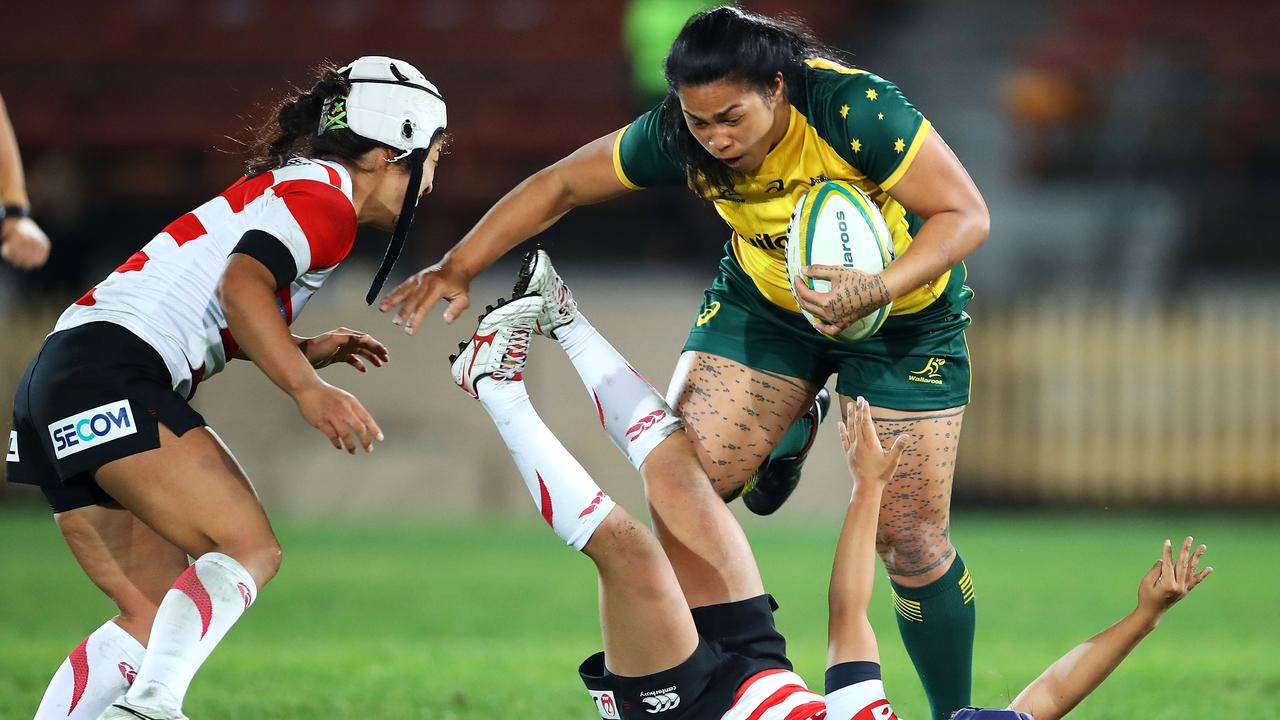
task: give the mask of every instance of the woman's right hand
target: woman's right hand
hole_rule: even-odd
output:
[[[373,440],[382,441],[384,437],[380,428],[360,402],[350,393],[322,381],[318,381],[297,392],[293,396],[301,414],[308,422],[326,435],[335,448],[344,449],[350,454],[354,454],[358,445],[363,446],[366,452],[373,452]]]
[[[443,315],[445,323],[452,323],[469,305],[469,293],[470,275],[452,266],[445,260],[422,270],[406,279],[380,303],[379,308],[384,313],[396,309],[393,324],[404,326],[406,333],[412,335],[418,328],[427,314],[441,298],[449,303]]]

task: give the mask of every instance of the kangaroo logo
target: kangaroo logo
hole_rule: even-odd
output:
[[[673,692],[668,692],[642,698],[643,703],[648,706],[645,711],[650,714],[658,714],[676,708],[680,703],[680,699],[679,695]]]
[[[946,364],[946,360],[942,358],[930,357],[922,369],[915,371],[911,371],[910,374],[915,375],[932,378],[941,376],[940,370],[942,366]]]
[[[704,308],[697,318],[697,326],[702,326],[706,324],[714,317],[721,307],[721,303],[718,301],[714,301]]]

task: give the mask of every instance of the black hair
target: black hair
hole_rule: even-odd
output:
[[[251,145],[252,156],[247,165],[247,174],[251,176],[282,167],[300,157],[308,157],[355,162],[370,150],[381,148],[394,150],[398,155],[401,151],[384,144],[359,136],[346,127],[332,128],[319,135],[321,116],[335,99],[345,98],[351,89],[350,82],[330,63],[323,63],[314,68],[314,83],[308,91],[295,88],[293,93],[277,104],[273,118],[261,127]]]
[[[780,72],[788,86],[794,87],[803,81],[804,60],[817,57],[838,58],[837,53],[819,42],[800,20],[789,17],[776,18],[751,13],[735,6],[725,5],[697,13],[688,20],[671,46],[665,61],[668,95],[663,105],[662,128],[666,139],[684,168],[688,181],[703,192],[732,187],[738,174],[707,151],[688,129],[677,92],[680,86],[697,86],[725,80],[735,80],[762,93],[768,93]]]

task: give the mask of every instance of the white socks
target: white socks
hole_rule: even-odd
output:
[[[145,649],[138,641],[112,621],[108,621],[82,641],[63,662],[53,678],[35,715],[35,720],[94,720],[112,703],[127,691],[144,657]]]
[[[588,321],[580,312],[574,319],[556,330],[558,339],[595,402],[601,422],[610,438],[638,470],[650,452],[668,436],[684,426],[662,397]]]
[[[493,420],[522,476],[529,491],[543,518],[565,542],[580,551],[615,505],[614,501],[602,492],[590,476],[544,424],[531,404],[523,381],[498,381],[486,376],[477,381],[476,386],[480,401]]]
[[[220,553],[205,553],[182,573],[166,595],[157,612],[144,661],[125,699],[130,704],[174,714],[180,713],[184,696],[196,672],[216,646],[253,601],[257,592],[255,580],[235,559]]]

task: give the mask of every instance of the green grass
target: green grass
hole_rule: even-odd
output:
[[[245,718],[592,718],[592,705],[576,676],[576,663],[599,647],[592,567],[535,522],[390,522],[309,520],[276,522],[286,552],[283,571],[212,657],[192,686],[186,709],[195,720]],[[974,702],[1001,705],[1055,658],[1132,607],[1138,579],[1154,560],[1160,539],[1190,532],[1207,542],[1216,574],[1165,622],[1073,717],[1112,718],[1280,717],[1280,579],[1275,568],[1280,517],[1227,517],[960,513],[954,533],[975,580],[979,620]],[[112,613],[112,607],[78,570],[46,514],[6,511],[0,522],[0,718],[30,718],[53,670],[73,645]],[[778,617],[798,670],[814,687],[821,687],[825,644],[825,589],[835,528],[754,522],[748,528],[770,589],[783,605]],[[927,718],[927,705],[900,643],[882,580],[872,619],[880,636],[887,688],[900,717]]]

